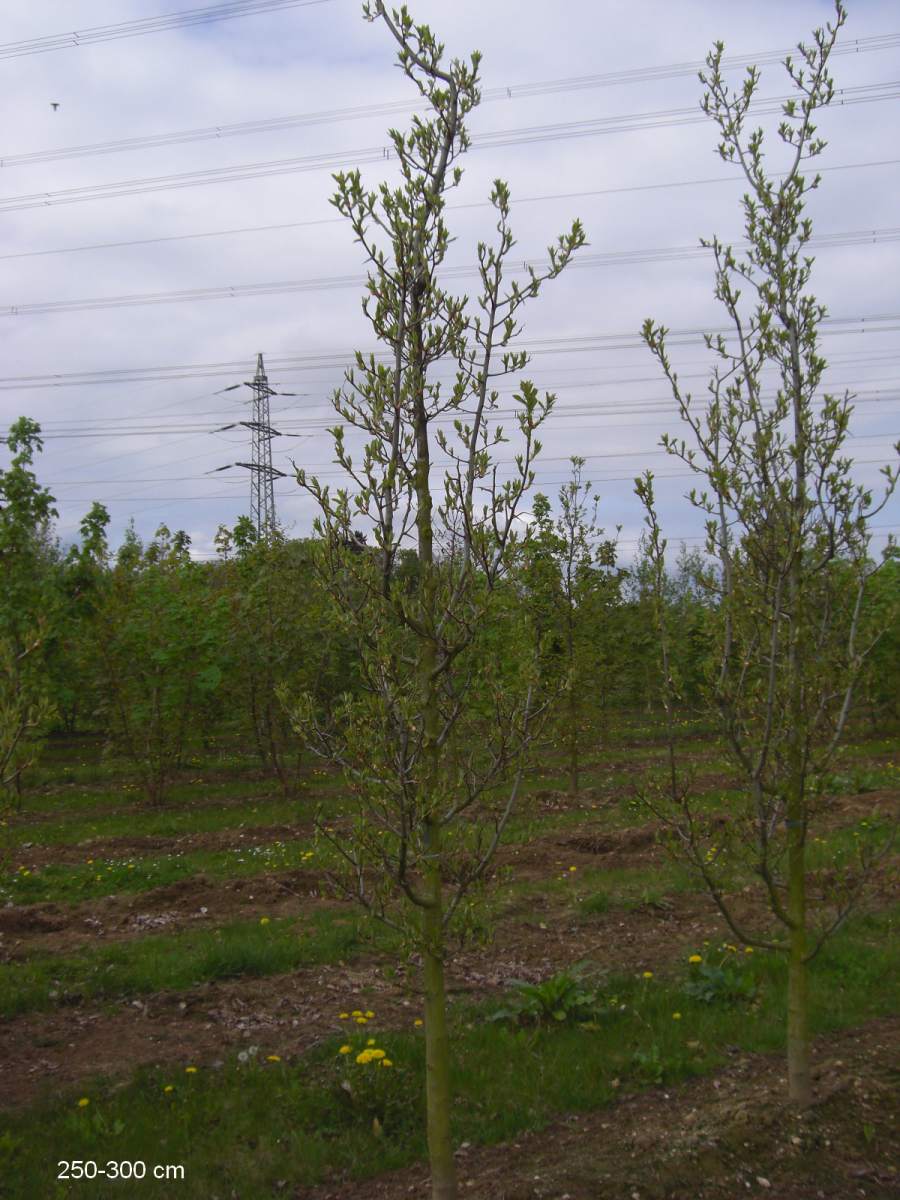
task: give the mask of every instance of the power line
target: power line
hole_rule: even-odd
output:
[[[300,280],[287,280],[87,298],[19,304],[0,309],[0,317],[10,317],[201,301],[360,288],[365,286],[365,279],[357,274]],[[709,257],[712,252],[708,247],[694,246],[647,248],[578,255],[569,266],[576,269],[681,261]],[[829,233],[812,236],[806,244],[810,247],[830,248],[900,241],[900,227],[887,228]],[[478,267],[465,265],[440,269],[439,276],[443,280],[478,276]],[[540,272],[550,265],[548,260],[536,259],[508,267],[508,274],[516,276],[527,275],[530,269]],[[735,249],[744,250],[749,243],[735,243]]]
[[[621,387],[638,383],[659,383],[659,375],[617,375],[609,378],[576,380],[568,383],[559,381],[557,376],[589,371],[622,369],[623,364],[590,363],[571,367],[561,367],[555,364],[551,367],[535,366],[528,371],[536,377],[549,371],[553,371],[552,389]],[[234,389],[229,387],[175,399],[164,405],[155,403],[134,414],[127,416],[114,416],[52,419],[41,422],[44,429],[132,423],[143,419],[156,421],[159,414],[173,408],[187,406],[198,400],[214,398]],[[830,354],[828,362],[831,369],[895,362],[900,361],[900,350],[877,354],[869,351],[838,351]],[[684,369],[707,365],[707,360],[694,358],[680,361],[680,380],[708,379],[708,371],[688,372]],[[191,418],[208,417],[226,420],[221,408],[192,411],[185,415]],[[900,382],[893,377],[866,378],[865,383],[891,383]],[[307,398],[321,395],[316,390],[291,393],[298,398]],[[321,396],[311,407],[330,406],[330,399]],[[435,373],[432,379],[447,383],[453,376]],[[855,385],[852,380],[831,380],[834,386]],[[630,364],[633,369],[646,370],[646,362]],[[763,369],[775,370],[764,365]],[[278,411],[285,412],[288,406]]]
[[[108,485],[123,483],[139,484],[143,486],[151,486],[155,483],[175,481],[175,477],[164,477],[157,480],[152,477],[136,477],[132,476],[127,479],[120,478],[108,481]],[[103,466],[110,462],[151,452],[159,447],[150,447],[149,451],[143,447],[110,456],[105,456],[98,460],[98,465]],[[78,477],[55,481],[53,486],[71,486],[76,487],[99,486],[101,481],[89,482]],[[209,460],[209,450],[175,460],[167,459],[163,466],[176,466],[183,462],[189,462],[201,459]],[[340,476],[340,472],[333,471],[333,461],[308,465],[317,469],[323,478]],[[876,442],[884,439],[893,438],[893,434],[885,433],[868,435],[854,436],[850,439],[854,445],[859,442],[870,441]],[[649,428],[651,424],[655,425],[655,430],[659,433],[659,424],[655,422],[643,422],[639,424],[626,422],[620,424],[618,428]],[[607,415],[620,415],[630,410],[612,405],[607,406]],[[178,438],[179,443],[198,436],[208,435],[208,430]],[[611,428],[611,426],[582,425],[573,427],[594,430]],[[557,409],[554,413],[554,419],[568,415],[565,411]],[[209,472],[199,477],[185,477],[185,481],[190,478],[209,480]],[[860,463],[873,462],[882,463],[884,458],[873,460],[856,460]],[[677,418],[677,408],[668,408],[668,414]],[[326,421],[321,421],[320,430],[324,433],[327,428]],[[451,418],[446,416],[443,423],[448,423]],[[551,459],[542,456],[543,462]],[[885,453],[890,449],[885,447]]]
[[[334,153],[310,155],[135,179],[13,196],[0,201],[0,213],[199,186],[388,161],[396,155],[392,147],[382,145]],[[517,145],[693,124],[709,121],[696,107],[691,107],[495,131],[472,136],[470,150],[494,149]],[[830,106],[836,107],[894,99],[900,96],[900,80],[837,90]],[[793,98],[787,95],[760,99],[752,107],[755,115],[780,113],[785,102]]]
[[[99,418],[85,421],[63,421],[42,423],[42,440],[85,439],[94,437],[127,438],[142,436],[154,437],[187,433],[192,435],[219,432],[208,424],[189,420],[167,424],[135,425],[110,429],[108,421]],[[624,403],[620,400],[557,404],[552,411],[555,418],[614,415],[665,415],[679,412],[670,397],[636,397]],[[317,417],[281,418],[278,423],[285,429],[327,431],[333,426],[335,419],[333,412]],[[900,388],[889,389],[862,389],[853,392],[853,405],[895,403],[900,397]],[[498,407],[491,412],[492,420],[507,419],[517,413],[514,408]],[[454,410],[433,419],[438,423],[447,423],[466,415],[464,410]],[[583,385],[573,385],[593,390],[608,385],[622,386],[620,381],[591,381]],[[709,379],[708,375],[680,374],[681,381],[697,378]],[[556,383],[546,390],[557,392],[567,385]],[[640,427],[648,422],[628,422],[627,427]],[[763,399],[773,398],[774,392],[762,392]]]
[[[27,165],[206,141],[218,141],[224,138],[386,116],[413,111],[418,107],[419,101],[403,100],[356,106],[208,126],[88,144],[0,156],[0,168]],[[482,89],[481,104],[531,98],[633,83],[658,81],[694,75],[706,65],[699,61],[673,63],[598,74],[576,76]],[[832,52],[832,56],[873,52],[900,46],[900,32],[839,42]],[[767,51],[754,55],[729,56],[722,60],[723,70],[734,70],[752,65],[762,66],[776,62],[796,49],[792,47],[786,50]]]
[[[589,403],[558,404],[554,410],[554,423],[565,418],[569,432],[575,429],[592,431],[618,429],[644,430],[653,427],[658,431],[661,417],[677,417],[678,411],[669,397],[632,398],[624,406],[620,400],[608,401],[596,400]],[[42,421],[43,437],[55,440],[83,428],[92,432],[80,434],[81,441],[98,433],[104,436],[122,437],[132,440],[132,431],[120,427],[110,433],[106,427],[113,421],[124,422],[132,418],[96,418],[77,421],[70,420]],[[308,432],[291,436],[314,437],[330,428],[335,416],[332,411],[317,417],[278,419],[285,429],[300,429]],[[138,427],[137,432],[159,438],[160,433],[182,434],[187,428],[192,431],[177,439],[176,444],[210,433],[209,427],[179,423],[168,429],[160,429],[156,418],[146,418],[155,422],[152,428]],[[593,389],[647,382],[658,382],[658,376],[591,380],[571,385],[562,384],[554,378],[552,386],[555,391],[568,386]],[[900,393],[881,389],[856,389],[854,396],[854,407],[882,406]],[[92,460],[102,467],[121,459],[151,452],[157,447],[138,448]],[[209,451],[173,460],[167,459],[164,465],[169,466],[209,458]],[[127,479],[122,478],[92,483],[145,482],[164,482],[171,477],[157,479],[132,476]],[[73,477],[55,481],[55,485],[85,486],[89,481]],[[682,382],[709,378],[706,373],[681,372]],[[887,432],[854,437],[852,441],[875,440],[893,436]],[[606,418],[623,416],[631,414],[651,419],[609,422]],[[492,414],[498,421],[514,414],[514,410],[499,408]],[[593,422],[573,425],[568,422],[585,416],[596,418]],[[862,359],[869,361],[871,356],[856,355],[848,362],[834,364],[847,366]],[[843,380],[831,379],[829,391],[844,384]],[[223,420],[222,413],[192,413],[192,418],[202,415],[213,415]],[[875,356],[875,361],[894,360],[900,356]],[[892,383],[899,381],[888,378],[865,381]],[[321,401],[315,407],[325,407],[327,402]],[[452,418],[446,415],[442,420],[446,423]]]
[[[159,446],[147,448],[138,448],[103,457],[93,460],[101,467],[124,458],[151,453]],[[205,450],[199,454],[194,454],[174,460],[167,459],[163,466],[175,466],[200,459],[209,460],[209,451]],[[127,479],[110,480],[110,484],[130,482],[148,486],[157,481],[152,478],[131,476]],[[90,486],[84,479],[70,478],[54,482],[54,486]],[[659,426],[656,422],[626,423],[619,424],[619,428],[647,428],[653,423],[659,432]],[[569,430],[576,428],[594,430],[612,428],[608,425],[592,425],[583,425],[569,426]],[[196,437],[208,435],[208,429],[177,439],[175,445]],[[606,415],[621,415],[628,410],[608,405]],[[557,408],[554,415],[556,419],[569,414]],[[871,441],[892,436],[888,434],[872,435]],[[671,408],[664,410],[673,417],[677,417],[677,409]],[[323,433],[327,427],[324,420],[320,427]],[[871,439],[853,437],[854,442]],[[161,478],[157,482],[168,482],[169,478]],[[319,464],[324,470],[329,464]],[[601,411],[594,414],[602,417]],[[208,479],[208,473],[201,477]],[[174,443],[168,443],[169,448]]]
[[[132,416],[106,417],[50,420],[42,423],[42,429],[52,430],[61,427],[66,429],[88,427],[96,425],[105,427],[118,425],[122,427],[127,426],[139,429],[143,427],[136,423],[141,420],[157,422],[154,409],[154,416],[142,417],[138,415]],[[214,418],[218,420],[226,420],[234,414],[224,413],[220,408],[211,410],[198,410],[187,414],[193,423],[196,418],[205,417]],[[291,393],[296,396],[312,396],[313,392]],[[174,406],[179,406],[179,402]]]
[[[106,504],[119,503],[138,503],[146,500],[152,501],[154,506],[158,503],[209,502],[224,500],[246,502],[246,494],[242,491],[238,493],[220,493],[203,496],[195,495],[160,497],[121,497],[105,498],[99,502]],[[633,481],[634,475],[623,476],[592,480],[592,484],[598,484],[622,481]],[[83,505],[88,498],[55,498],[53,503],[64,504]],[[554,486],[568,482],[565,478],[539,481],[536,477],[534,486]],[[689,478],[692,472],[678,472],[658,475],[654,474],[654,478]],[[900,525],[869,525],[870,529],[885,529],[900,528]],[[869,460],[874,463],[880,463],[880,460]],[[300,493],[291,493],[299,497]],[[854,465],[864,465],[860,462]]]
[[[63,372],[0,378],[0,390],[26,390],[34,388],[128,383],[238,375],[244,366],[241,360],[163,366],[110,368],[102,370]],[[547,338],[521,343],[517,348],[544,354],[604,350],[645,349],[641,336],[637,331]],[[345,350],[270,357],[269,368],[280,374],[344,367],[355,360],[355,350]],[[822,322],[824,335],[833,336],[843,332],[856,333],[893,332],[900,326],[888,323],[900,322],[900,313],[840,317],[826,316]],[[669,330],[670,345],[703,344],[703,334],[730,333],[730,328],[687,327]],[[388,352],[376,349],[362,350],[364,356],[386,361],[391,357]]]
[[[200,475],[190,476],[165,476],[150,478],[121,477],[110,479],[84,479],[42,480],[42,485],[47,487],[92,486],[112,486],[124,483],[135,483],[148,486],[159,483],[180,482],[208,482],[210,477],[208,472]],[[589,462],[598,459],[657,455],[665,452],[655,447],[651,450],[614,452],[595,454],[580,453],[580,457]],[[851,436],[848,440],[853,443],[886,439],[894,439],[894,433]],[[546,455],[542,453],[535,461],[539,465],[552,462],[570,462],[572,454],[556,455]],[[305,461],[304,468],[308,471],[320,471],[333,466],[333,460],[317,463]],[[514,459],[497,459],[497,463],[512,464]],[[447,463],[432,464],[437,468],[447,467]],[[882,461],[878,460],[855,460],[860,462]]]
[[[330,0],[232,0],[232,2],[196,9],[179,11],[127,22],[90,27],[82,30],[34,38],[0,45],[0,59],[12,58],[49,52],[150,34],[174,29],[201,25],[282,10],[330,2]]]
[[[189,240],[272,232],[334,224],[346,225],[346,219],[342,217],[328,217],[318,219],[181,234],[20,252],[0,255],[0,261],[5,260],[141,246]],[[516,197],[516,205],[567,199],[579,199],[621,193],[738,182],[740,177],[736,175],[620,187]],[[899,165],[900,159],[890,159],[837,165],[818,168],[817,174],[829,172]],[[493,207],[488,200],[448,205],[448,210],[457,210]]]

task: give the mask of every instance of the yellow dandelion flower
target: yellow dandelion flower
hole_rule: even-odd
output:
[[[356,1017],[355,1020],[358,1025],[364,1025],[368,1023],[366,1017]]]
[[[692,964],[696,964],[702,962],[702,958],[699,954],[694,954],[689,957],[688,961]]]
[[[376,1039],[372,1038],[371,1038],[367,1040],[367,1046],[374,1046],[376,1043]]]
[[[367,1019],[371,1019],[375,1017],[375,1013],[373,1011],[369,1010],[364,1014]]]
[[[189,1066],[185,1068],[185,1073],[189,1074],[193,1074],[197,1073],[198,1068],[195,1066]]]
[[[371,1060],[371,1056],[369,1051],[363,1051],[357,1055],[355,1060],[357,1064],[366,1064]]]
[[[281,1060],[280,1056],[276,1054],[271,1054],[273,1055],[268,1055],[266,1060],[269,1062],[276,1063],[280,1062]]]
[[[78,1100],[77,1106],[81,1108],[87,1107],[90,1103],[89,1098],[83,1097]]]
[[[679,1020],[682,1018],[682,1014],[679,1012],[673,1012],[672,1017],[673,1020]]]
[[[173,1092],[175,1086],[170,1084],[171,1085],[167,1085],[163,1088],[163,1092],[166,1094]]]
[[[573,865],[568,868],[570,873],[571,872],[576,872],[578,867]]]
[[[339,1048],[339,1053],[343,1055],[350,1053],[352,1049],[350,1045],[345,1044]]]
[[[261,917],[259,924],[263,926],[270,923],[270,917]]]
[[[364,1015],[361,1010],[353,1010],[350,1015],[354,1018],[358,1018]]]
[[[392,1061],[388,1058],[383,1058],[380,1062],[381,1067],[385,1067],[388,1068],[393,1066]]]
[[[381,1049],[373,1049],[369,1052],[371,1060],[378,1060],[382,1059],[386,1057],[386,1052]]]
[[[648,980],[653,978],[653,972],[648,970],[643,972],[643,978]]]
[[[415,1027],[419,1027],[423,1026],[423,1020],[417,1017],[414,1021],[414,1025]]]
[[[748,946],[744,948],[744,953],[748,955],[754,953],[753,948]]]

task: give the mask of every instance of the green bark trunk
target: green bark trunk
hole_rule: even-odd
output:
[[[580,780],[579,745],[579,710],[578,703],[573,691],[570,691],[568,710],[568,762],[569,792],[570,796],[576,796],[579,790]]]
[[[424,883],[426,903],[422,916],[426,1041],[426,1123],[432,1181],[432,1200],[457,1200],[457,1185],[450,1130],[450,1055],[446,1016],[440,810],[439,799],[441,719],[437,678],[437,582],[434,563],[428,422],[423,393],[424,372],[420,367],[415,373],[416,490],[416,522],[420,577],[419,592],[424,633],[419,635],[418,680],[423,730],[421,788],[424,807],[423,837],[426,860]],[[421,288],[415,289],[413,294],[411,329],[411,361],[419,365],[423,359],[421,339]]]
[[[432,1200],[456,1200],[458,1194],[455,1163],[452,1148],[450,1120],[451,1103],[449,1038],[447,1030],[444,973],[441,881],[438,866],[429,866],[426,886],[432,905],[423,913],[425,1006],[427,1136],[432,1180]]]
[[[791,319],[784,321],[790,337],[792,367],[795,474],[792,502],[792,537],[796,539],[789,575],[788,604],[790,627],[788,674],[790,688],[788,761],[790,765],[789,788],[786,809],[788,850],[788,910],[790,937],[787,1043],[789,1098],[798,1107],[808,1107],[812,1100],[809,1047],[805,849],[806,827],[804,734],[808,725],[803,689],[806,661],[801,634],[802,623],[806,619],[804,585],[807,569],[804,560],[803,525],[807,509],[807,434],[803,419],[803,378],[795,323]]]
[[[805,877],[805,832],[802,821],[795,823],[789,816],[788,887],[788,914],[791,921],[788,986],[788,1009],[787,1042],[789,1097],[792,1103],[799,1107],[808,1107],[812,1100],[808,1014],[808,981]]]
[[[579,790],[580,775],[579,752],[579,724],[580,708],[574,669],[575,650],[574,637],[574,612],[570,601],[567,614],[567,654],[570,677],[568,699],[568,729],[567,733],[568,753],[569,795],[576,796]]]

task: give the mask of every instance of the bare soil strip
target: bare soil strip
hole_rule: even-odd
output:
[[[0,1059],[6,1066],[0,1105],[13,1108],[25,1104],[42,1094],[99,1074],[126,1078],[141,1064],[213,1065],[227,1052],[255,1042],[288,1060],[344,1028],[336,1016],[343,1008],[370,1007],[377,1013],[376,1028],[406,1028],[421,1009],[415,987],[385,979],[371,955],[354,963],[304,969],[282,975],[205,984],[183,992],[164,992],[125,1002],[80,1005],[8,1019],[0,1024]],[[513,977],[537,980],[583,958],[616,972],[664,968],[679,956],[686,942],[723,936],[724,926],[706,895],[690,894],[674,897],[671,908],[644,907],[630,911],[613,911],[580,924],[548,901],[531,901],[532,921],[502,921],[492,946],[462,951],[447,964],[450,993],[473,1001],[500,992]]]
[[[289,917],[313,904],[323,903],[321,875],[312,870],[296,870],[224,880],[210,879],[202,873],[175,883],[136,893],[122,893],[74,904],[46,903],[0,908],[0,961],[22,961],[35,952],[68,953],[107,942],[132,940],[148,932],[173,931],[190,927],[209,927],[256,914]],[[494,864],[494,879],[509,871],[517,882],[537,882],[567,873],[572,865],[577,868],[570,882],[575,889],[578,871],[597,867],[645,869],[665,862],[665,852],[657,841],[659,826],[654,823],[625,830],[609,830],[600,825],[597,814],[589,809],[584,822],[565,831],[551,831],[526,843],[501,846]],[[187,835],[180,838],[110,839],[105,846],[128,844],[162,852],[249,848],[274,842],[309,839],[311,828],[300,826],[261,826],[243,830]],[[900,790],[885,790],[834,799],[823,818],[822,827],[834,827],[879,809],[888,817],[900,807]],[[540,804],[564,806],[564,793],[544,792]],[[892,890],[884,879],[875,880],[878,893],[889,898]],[[537,911],[545,902],[539,897],[528,897],[527,908]],[[100,849],[95,845],[89,857],[100,856]]]
[[[37,952],[67,953],[111,941],[130,940],[148,932],[176,930],[192,926],[209,927],[258,913],[270,916],[292,916],[318,900],[322,879],[313,870],[297,870],[225,880],[212,880],[201,873],[178,882],[136,893],[122,893],[74,904],[44,903],[0,908],[0,961],[20,961]],[[552,833],[528,843],[503,847],[498,855],[494,872],[511,869],[517,881],[543,880],[566,871],[572,864],[582,869],[603,864],[619,867],[646,866],[662,859],[662,850],[654,844],[656,825],[622,832],[572,830],[564,834]],[[250,828],[237,835],[237,850],[274,841],[278,830],[284,842],[291,827]],[[181,839],[147,839],[185,850],[227,845],[227,834],[201,834]],[[302,841],[303,830],[294,834]]]
[[[257,826],[237,826],[227,829],[170,836],[155,835],[100,837],[86,839],[80,842],[43,845],[22,844],[12,854],[15,865],[26,865],[31,869],[54,865],[83,865],[89,860],[161,857],[175,854],[245,849],[250,846],[267,844],[278,841],[299,841],[312,835],[312,822]]]
[[[246,919],[258,913],[271,917],[287,917],[309,912],[318,902],[319,878],[309,871],[295,871],[216,881],[201,874],[167,885],[134,894],[122,893],[73,905],[41,904],[0,909],[0,961],[24,961],[38,951],[68,954],[111,942],[131,941],[149,933],[170,933],[187,928],[212,928],[232,920]]]

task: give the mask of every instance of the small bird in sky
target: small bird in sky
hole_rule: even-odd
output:
[[[50,105],[54,112],[58,110],[60,106],[59,102],[51,102]]]

